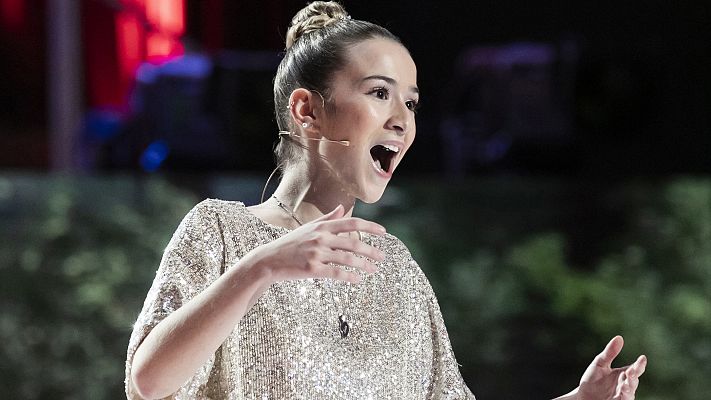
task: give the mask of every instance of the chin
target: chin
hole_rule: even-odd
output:
[[[363,202],[368,204],[372,204],[380,200],[382,197],[385,190],[385,186],[380,190],[373,190],[368,193],[364,193],[360,196],[358,196],[358,199]]]

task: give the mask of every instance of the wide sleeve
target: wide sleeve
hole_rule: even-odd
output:
[[[183,219],[166,248],[159,267],[142,309],[133,328],[128,347],[125,372],[126,394],[128,399],[140,399],[139,395],[134,391],[130,381],[132,363],[135,352],[143,340],[153,328],[171,313],[189,301],[218,278],[224,268],[225,248],[218,212],[207,199],[195,206]],[[184,386],[179,389],[174,398],[199,398],[211,372],[215,359],[214,354]]]
[[[464,399],[475,400],[475,397],[464,381],[460,373],[458,364],[455,357],[437,299],[428,280],[422,272],[423,285],[428,304],[428,308],[431,326],[431,334],[433,349],[431,392],[429,394],[428,399],[438,400],[451,399]]]

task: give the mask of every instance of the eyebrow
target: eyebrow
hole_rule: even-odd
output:
[[[382,80],[386,82],[391,85],[395,85],[398,84],[396,80],[390,77],[382,75],[372,75],[366,77],[362,79],[362,81],[373,80]],[[419,94],[419,88],[416,86],[411,86],[409,89],[414,92],[414,93]]]

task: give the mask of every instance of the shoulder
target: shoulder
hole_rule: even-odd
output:
[[[246,206],[241,201],[230,201],[208,198],[195,205],[187,214],[183,220],[183,224],[192,224],[196,223],[201,224],[213,224],[240,217],[246,212]]]
[[[373,235],[368,235],[372,244],[388,254],[398,255],[405,258],[412,259],[410,251],[405,244],[397,236],[387,233],[381,236]]]
[[[429,282],[427,278],[417,262],[413,257],[409,249],[404,242],[394,235],[387,233],[381,236],[370,235],[371,243],[386,254],[386,262],[391,264],[400,272],[419,283],[429,287]]]
[[[190,213],[203,214],[228,214],[241,212],[247,207],[240,201],[231,201],[209,198],[203,200],[194,206]]]
[[[206,239],[212,236],[210,233],[219,232],[221,233],[225,224],[236,219],[240,218],[246,208],[242,202],[236,201],[228,201],[216,199],[205,199],[194,206],[184,217],[180,223],[174,235],[174,238],[188,236],[197,239]]]

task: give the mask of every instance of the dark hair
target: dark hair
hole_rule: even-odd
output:
[[[274,81],[274,92],[275,114],[279,130],[291,131],[290,114],[288,107],[289,98],[294,89],[301,88],[316,91],[327,99],[330,94],[329,86],[333,74],[344,66],[346,62],[345,54],[348,47],[368,39],[377,38],[386,38],[401,44],[400,39],[381,26],[365,21],[351,19],[341,4],[334,2],[315,1],[302,9],[293,17],[286,38],[286,52],[278,68]],[[282,166],[296,159],[298,155],[296,143],[288,138],[282,137],[275,149],[277,164]]]

